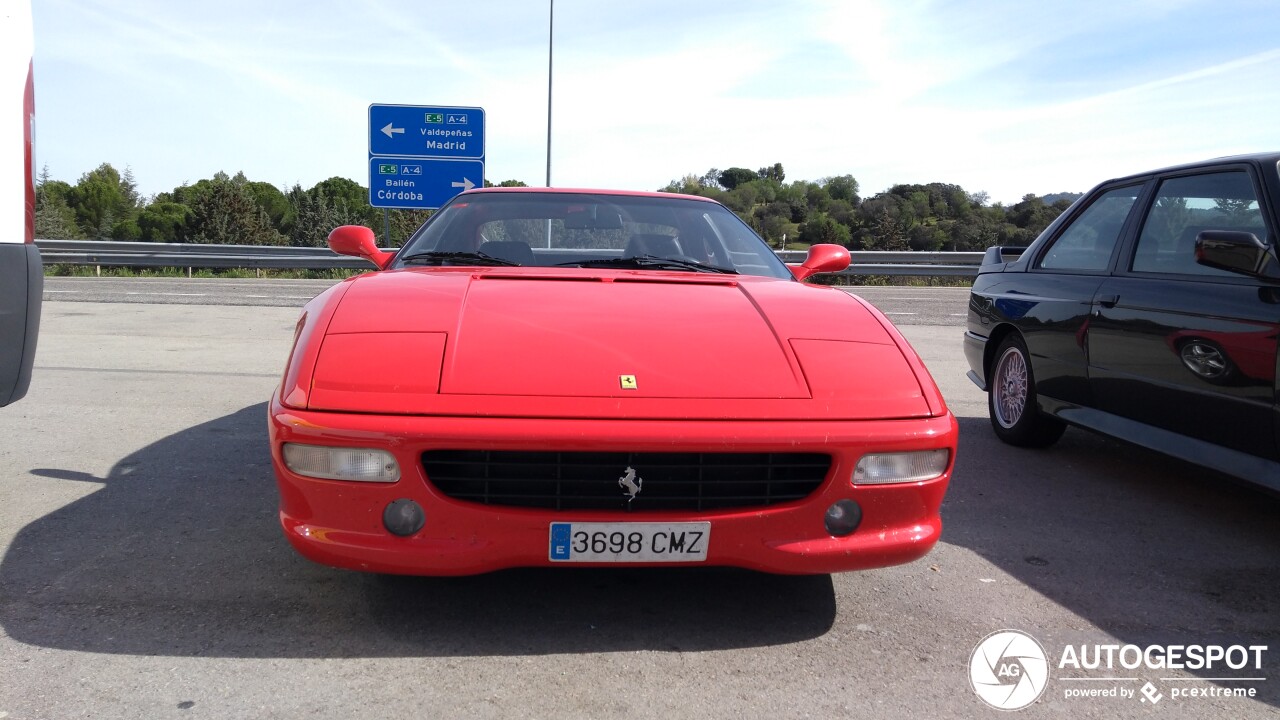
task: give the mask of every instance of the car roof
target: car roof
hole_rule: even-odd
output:
[[[1234,163],[1244,163],[1273,164],[1280,163],[1280,152],[1273,151],[1220,157],[1185,163],[1136,173],[1107,180],[1104,184],[1144,178],[1152,175],[1183,171]]]
[[[715,203],[713,199],[700,196],[677,193],[644,191],[577,188],[521,187],[489,187],[487,188],[475,188],[461,194],[468,195],[515,192],[519,193],[542,194],[582,194],[608,196],[675,198]]]

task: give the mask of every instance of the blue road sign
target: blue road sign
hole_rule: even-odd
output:
[[[372,156],[370,161],[369,203],[375,208],[433,209],[438,208],[454,196],[466,190],[484,185],[484,163],[480,160],[458,160],[434,158],[412,158]]]
[[[440,207],[456,194],[484,183],[484,110],[480,108],[373,104],[369,106],[370,205],[382,208],[432,209]]]
[[[483,159],[485,114],[482,108],[393,105],[372,104],[369,108],[369,156],[386,156],[465,159]]]

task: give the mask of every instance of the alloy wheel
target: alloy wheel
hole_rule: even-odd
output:
[[[1010,347],[1001,356],[997,363],[992,389],[996,418],[1002,427],[1011,428],[1019,421],[1026,410],[1028,391],[1028,375],[1025,357],[1017,347]]]

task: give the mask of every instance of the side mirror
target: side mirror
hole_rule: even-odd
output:
[[[806,258],[800,266],[792,266],[791,270],[796,279],[802,281],[815,274],[840,272],[848,268],[851,262],[851,255],[845,247],[833,244],[818,244],[810,247]]]
[[[1210,267],[1255,277],[1275,279],[1280,278],[1280,271],[1276,266],[1276,260],[1269,248],[1258,239],[1252,232],[1223,230],[1207,230],[1199,233],[1195,241],[1195,258],[1197,263]]]
[[[394,257],[394,253],[384,252],[377,247],[375,233],[367,227],[356,225],[345,225],[335,228],[328,236],[328,244],[331,250],[338,254],[359,257],[363,258],[371,262],[381,270],[386,268]]]

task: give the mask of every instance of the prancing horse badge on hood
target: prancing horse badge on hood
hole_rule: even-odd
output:
[[[635,469],[628,467],[624,475],[619,478],[618,485],[623,488],[628,495],[628,503],[635,499],[636,495],[641,491],[643,482],[642,478],[638,477]]]

